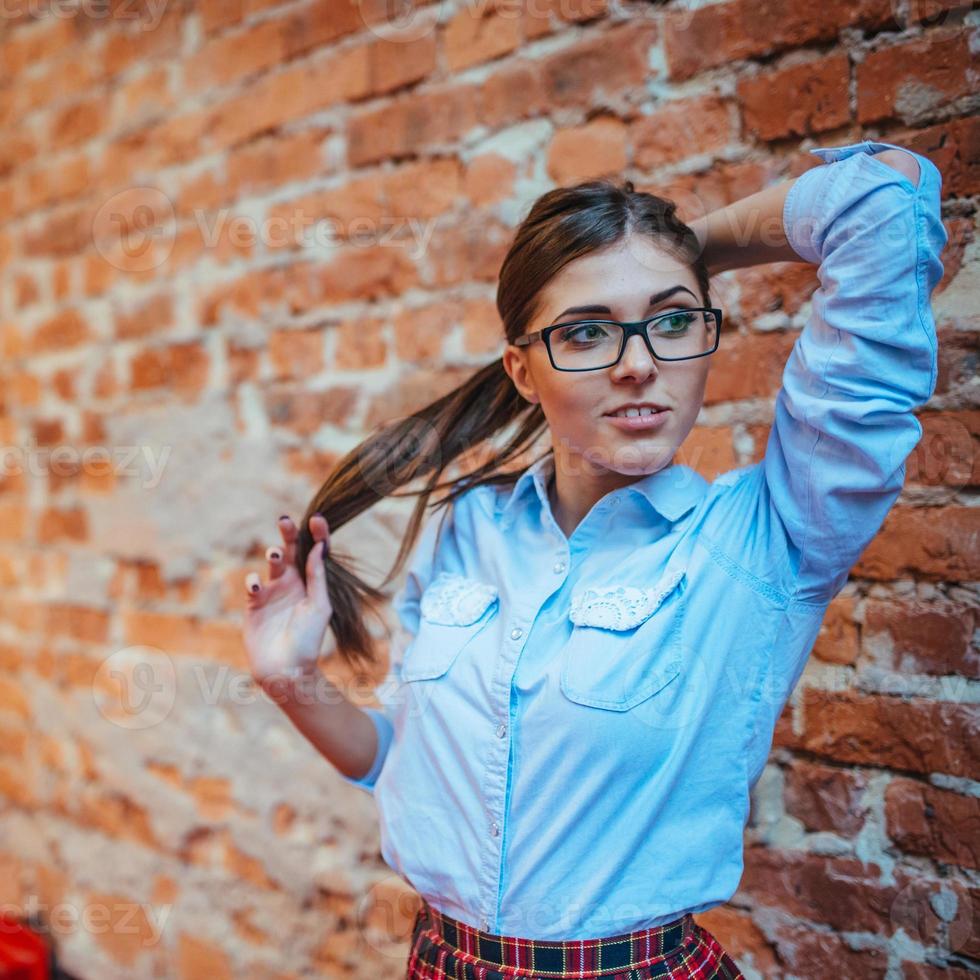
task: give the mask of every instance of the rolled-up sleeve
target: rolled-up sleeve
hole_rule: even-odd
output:
[[[941,174],[929,160],[912,152],[920,167],[918,184],[870,154],[886,149],[909,150],[889,144],[865,141],[847,146],[812,150],[828,162],[805,172],[794,182],[785,201],[783,220],[788,241],[803,260],[818,264],[819,286],[812,296],[811,313],[785,365],[762,467],[771,507],[784,528],[799,599],[826,599],[837,593],[900,493],[904,480],[906,459],[919,440],[923,429],[913,413],[933,395],[937,373],[937,339],[929,297],[944,272],[940,256],[947,239],[940,215]]]
[[[396,707],[399,701],[398,692],[402,684],[401,671],[404,653],[418,631],[420,598],[431,579],[436,558],[437,535],[444,513],[439,511],[426,517],[418,536],[408,566],[405,583],[392,599],[392,606],[397,618],[389,648],[389,661],[387,673],[376,693],[380,707],[367,706],[363,708],[374,723],[377,735],[377,749],[371,767],[362,777],[356,779],[340,773],[342,779],[373,794],[374,786],[384,764],[394,735]]]

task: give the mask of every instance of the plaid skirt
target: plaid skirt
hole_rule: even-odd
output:
[[[735,962],[710,932],[697,924],[689,913],[666,925],[598,939],[559,941],[539,941],[498,935],[476,929],[433,908],[423,898],[414,923],[406,980],[493,980],[563,978],[603,978],[607,980],[653,980],[657,978],[676,978],[680,980],[745,980]]]

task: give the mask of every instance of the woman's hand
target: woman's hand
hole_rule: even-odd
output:
[[[266,553],[269,570],[269,582],[263,585],[257,572],[249,573],[244,580],[248,593],[242,634],[250,661],[252,676],[264,687],[278,678],[302,678],[314,675],[326,629],[333,612],[326,586],[323,555],[329,548],[329,532],[325,518],[316,513],[310,518],[309,527],[315,543],[308,556],[306,566],[307,590],[295,566],[297,527],[286,515],[279,519],[279,528],[284,547],[270,547]]]

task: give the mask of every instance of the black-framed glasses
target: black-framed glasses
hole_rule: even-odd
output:
[[[558,324],[518,337],[513,343],[517,346],[526,346],[539,339],[544,342],[553,368],[563,371],[584,371],[602,369],[618,363],[631,336],[640,334],[653,358],[662,361],[677,361],[706,356],[717,350],[722,322],[722,311],[717,308],[688,308],[684,307],[657,314],[644,320],[633,322],[622,322],[595,318]]]

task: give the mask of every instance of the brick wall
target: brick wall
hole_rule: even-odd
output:
[[[610,0],[417,3],[390,25],[381,0],[144,0],[4,0],[0,40],[0,429],[0,902],[47,917],[67,966],[81,978],[397,977],[404,966],[413,899],[380,861],[373,801],[342,781],[245,679],[239,628],[245,571],[260,567],[280,512],[298,516],[332,462],[375,426],[444,392],[503,349],[493,298],[499,265],[523,209],[546,188],[606,173],[676,198],[689,218],[807,168],[807,147],[876,138],[918,149],[943,170],[949,246],[934,309],[941,336],[940,375],[902,497],[830,611],[809,666],[780,722],[771,759],[754,793],[743,885],[728,905],[701,916],[752,977],[964,977],[980,963],[980,775],[974,618],[978,603],[976,370],[978,253],[977,11],[940,0],[728,0],[702,7]],[[715,287],[740,341],[719,351],[701,417],[682,454],[707,476],[759,458],[783,364],[817,283],[813,267],[785,263],[725,274]],[[381,574],[393,557],[407,509],[388,501],[337,534]],[[327,664],[327,674],[367,704],[373,682]]]

